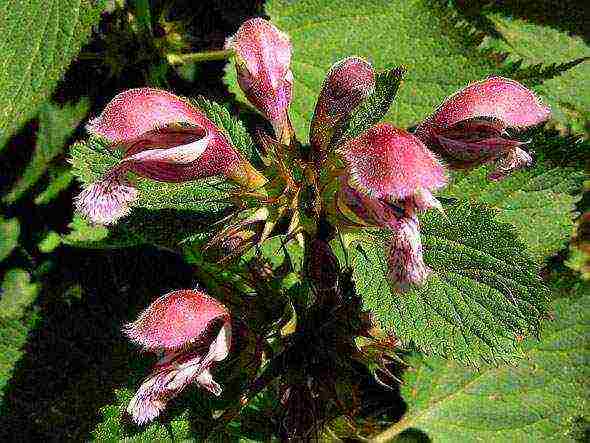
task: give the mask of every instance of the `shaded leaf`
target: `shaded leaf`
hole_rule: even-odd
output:
[[[21,269],[11,269],[5,274],[0,293],[0,317],[7,319],[20,319],[26,309],[35,299],[39,291],[39,285],[36,283],[31,283],[29,273]]]
[[[408,413],[385,434],[381,434],[375,441],[388,441],[408,429],[416,429],[426,433],[430,440],[440,442],[564,441],[584,441],[587,437],[590,418],[588,387],[590,350],[590,287],[586,285],[580,287],[572,297],[559,299],[554,304],[554,320],[548,324],[539,341],[529,340],[524,342],[525,358],[516,366],[485,367],[476,371],[439,358],[416,356],[409,361],[412,367],[405,374],[402,394],[408,406]]]
[[[21,197],[45,172],[50,162],[57,156],[65,150],[65,143],[87,113],[89,106],[87,100],[83,100],[75,105],[67,105],[62,108],[50,103],[43,104],[40,109],[39,117],[39,128],[34,152],[21,177],[3,199],[8,204],[13,203]]]
[[[18,219],[14,218],[6,219],[0,216],[0,261],[1,261],[8,257],[12,251],[18,244],[18,239],[20,232],[20,225]]]
[[[476,365],[486,361],[515,360],[521,353],[517,341],[518,336],[539,333],[541,319],[547,314],[547,293],[537,274],[539,269],[510,226],[496,221],[492,210],[481,206],[462,205],[447,207],[448,221],[438,214],[427,213],[421,227],[425,262],[434,271],[424,286],[412,289],[403,294],[394,293],[386,279],[387,267],[385,252],[389,235],[387,231],[367,231],[356,234],[349,247],[356,289],[363,299],[365,306],[373,312],[384,328],[400,338],[406,346],[414,347],[428,354],[434,354]]]
[[[46,205],[54,199],[72,183],[74,177],[70,169],[59,168],[51,172],[51,176],[47,187],[35,197],[34,203],[37,205]]]
[[[102,0],[95,1],[85,0],[70,1],[66,0],[34,0],[29,2],[11,1],[3,4],[0,16],[0,33],[3,37],[0,43],[0,57],[3,66],[0,70],[0,149],[12,133],[29,118],[33,116],[39,107],[52,92],[67,67],[89,37],[93,26],[97,24],[106,2]]]

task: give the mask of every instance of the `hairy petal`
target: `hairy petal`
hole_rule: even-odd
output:
[[[389,272],[389,279],[394,288],[400,292],[404,292],[414,285],[420,285],[424,283],[431,271],[424,263],[423,258],[422,244],[419,229],[419,223],[417,217],[412,216],[404,218],[400,221],[398,229],[393,231],[391,240],[387,252]]]
[[[443,187],[447,181],[446,171],[436,158],[419,139],[406,131],[387,123],[382,123],[372,127],[356,138],[349,141],[343,146],[339,150],[345,161],[351,178],[351,185],[375,198],[403,199],[412,195],[420,188],[432,190]]]
[[[290,65],[292,49],[288,36],[279,30],[269,22],[259,17],[245,21],[235,35],[226,41],[226,47],[235,50],[238,83],[250,102],[260,110],[274,126],[278,137],[287,121],[287,110],[291,102],[292,96],[293,75],[290,69]]]
[[[349,57],[334,64],[328,72],[319,95],[311,125],[310,136],[310,141],[312,148],[318,155],[327,148],[336,130],[359,104],[375,90],[375,73],[369,62],[357,57]]]
[[[166,91],[152,88],[138,88],[125,91],[119,94],[109,102],[101,114],[90,122],[87,127],[88,132],[104,137],[113,142],[126,141],[137,137],[149,131],[174,123],[185,123],[209,130],[216,128],[206,117],[203,113],[193,106],[187,101]]]
[[[136,321],[125,326],[124,331],[129,338],[147,350],[177,349],[192,343],[200,339],[214,321],[221,319],[225,322],[229,322],[229,312],[226,307],[216,300],[201,291],[195,290],[177,290],[164,295],[157,299],[144,311],[140,315]]]

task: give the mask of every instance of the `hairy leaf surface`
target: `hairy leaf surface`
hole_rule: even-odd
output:
[[[20,232],[20,225],[18,219],[14,218],[6,219],[0,216],[0,261],[4,260],[5,258],[9,256],[12,251],[18,244],[18,239]]]
[[[382,434],[377,441],[388,441],[405,430],[412,429],[424,432],[432,441],[443,442],[572,441],[583,441],[587,436],[590,417],[589,399],[590,319],[590,288],[586,283],[570,298],[557,299],[553,308],[554,320],[549,323],[540,340],[526,340],[523,344],[525,359],[515,366],[486,367],[475,370],[439,358],[417,356],[410,360],[411,368],[405,372],[402,394],[408,405],[408,413],[386,434]]]
[[[36,0],[25,2],[17,0],[6,0],[0,9],[0,33],[3,37],[0,41],[0,150],[11,133],[32,116],[52,92],[67,67],[89,37],[93,26],[97,24],[105,4],[104,0],[93,1],[87,0]]]
[[[521,355],[517,340],[519,336],[539,333],[541,319],[547,313],[547,292],[537,275],[538,267],[510,226],[496,221],[492,210],[481,206],[462,205],[447,207],[448,221],[439,214],[429,213],[423,218],[422,233],[425,263],[434,271],[425,285],[403,294],[394,293],[386,277],[387,269],[385,249],[390,235],[388,231],[357,232],[350,246],[353,271],[357,291],[363,298],[366,307],[370,309],[385,328],[401,339],[406,346],[414,347],[428,354],[434,354],[476,365],[485,361],[512,360]]]

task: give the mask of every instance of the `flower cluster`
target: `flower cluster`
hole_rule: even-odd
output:
[[[551,111],[529,90],[515,81],[495,76],[469,85],[447,99],[412,132],[387,123],[378,123],[363,132],[346,138],[342,133],[354,112],[375,91],[377,75],[369,61],[351,56],[332,65],[320,91],[310,129],[309,146],[303,146],[295,136],[288,116],[294,78],[290,68],[291,45],[288,37],[267,21],[259,18],[246,21],[225,46],[234,54],[238,83],[249,100],[273,126],[274,138],[263,135],[261,152],[267,171],[257,171],[214,123],[190,101],[159,89],[143,88],[125,91],[115,97],[88,127],[90,133],[109,140],[113,149],[124,150],[124,157],[97,182],[85,188],[76,199],[76,209],[94,223],[111,224],[128,214],[139,193],[132,181],[133,175],[164,182],[183,182],[221,175],[237,184],[250,198],[236,212],[239,222],[226,227],[213,241],[231,250],[234,243],[263,242],[283,218],[291,217],[286,224],[288,236],[308,235],[313,253],[306,258],[308,277],[325,300],[337,301],[337,279],[330,282],[338,267],[327,238],[316,237],[319,220],[327,220],[335,230],[353,230],[368,226],[382,228],[389,233],[387,256],[389,281],[398,293],[425,282],[430,272],[423,259],[418,214],[431,208],[443,210],[434,194],[450,180],[446,168],[463,169],[494,162],[496,167],[489,177],[496,180],[533,161],[514,134],[547,121]],[[230,314],[222,304],[199,291],[181,289],[158,298],[142,315],[125,329],[128,336],[146,350],[160,352],[162,356],[127,408],[137,423],[145,423],[158,415],[168,400],[193,381],[217,396],[222,392],[209,371],[213,364],[226,358],[231,344]],[[263,221],[263,232],[244,234],[243,228]]]

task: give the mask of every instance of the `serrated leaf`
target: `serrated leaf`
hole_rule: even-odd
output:
[[[74,2],[67,0],[35,0],[27,2],[14,1],[4,2],[0,16],[0,33],[3,37],[0,43],[0,52],[2,63],[0,71],[0,150],[14,131],[36,112],[38,108],[52,92],[67,67],[89,37],[93,26],[98,23],[106,1],[79,0]]]
[[[5,274],[0,293],[0,318],[9,319],[19,319],[23,314],[25,310],[35,299],[39,291],[39,285],[36,283],[31,283],[29,273],[21,269],[11,269]]]
[[[210,101],[200,95],[195,102],[196,106],[204,112],[211,121],[218,127],[224,131],[231,141],[233,146],[237,148],[248,160],[256,164],[259,160],[253,140],[241,121],[231,115],[227,108],[216,102]]]
[[[20,232],[20,225],[18,219],[14,218],[6,219],[0,216],[0,262],[10,255],[12,251],[18,244],[18,239]]]
[[[39,128],[34,152],[21,177],[3,199],[8,204],[15,203],[45,172],[50,162],[58,155],[65,150],[65,143],[87,113],[89,105],[87,100],[83,100],[75,105],[67,105],[63,107],[48,103],[42,105],[39,114]]]
[[[372,311],[385,329],[399,337],[405,345],[414,347],[428,354],[434,354],[476,365],[486,361],[515,360],[521,353],[517,341],[518,336],[539,333],[541,318],[547,313],[547,292],[537,275],[538,267],[510,226],[496,222],[493,211],[482,206],[456,205],[447,208],[448,221],[439,214],[427,213],[421,227],[425,262],[433,271],[425,285],[402,294],[394,294],[386,278],[387,268],[385,248],[389,233],[385,231],[362,232],[357,234],[349,249],[356,289],[363,299],[364,305]]]
[[[521,239],[540,262],[563,248],[571,235],[575,213],[575,203],[580,199],[571,192],[579,192],[585,173],[571,168],[562,168],[537,165],[537,166],[517,172],[499,182],[492,182],[486,178],[489,168],[483,167],[465,174],[457,174],[441,195],[484,203],[495,209],[497,221],[512,224],[517,230]]]
[[[365,131],[378,122],[386,115],[394,100],[401,84],[406,71],[402,66],[397,68],[388,70],[376,74],[375,82],[375,90],[353,113],[349,121],[343,135],[346,138],[353,138]]]
[[[374,0],[354,2],[346,0],[271,0],[266,3],[266,11],[273,23],[290,36],[294,50],[292,61],[292,69],[295,81],[290,115],[300,139],[306,139],[309,125],[317,97],[326,73],[333,63],[348,56],[355,55],[368,59],[378,71],[402,64],[408,68],[407,78],[386,118],[400,126],[411,126],[426,117],[447,96],[471,82],[485,77],[498,70],[465,41],[471,37],[466,30],[456,26],[456,20],[433,7],[428,0],[413,0],[401,2],[390,0]],[[235,66],[228,64],[225,78],[231,90],[244,100],[236,81]]]
[[[235,187],[222,177],[216,177],[181,183],[165,183],[134,176],[134,182],[139,192],[139,198],[132,206],[151,210],[168,209],[189,210],[203,212],[215,212],[229,207],[228,194]],[[70,152],[73,172],[84,184],[89,184],[98,180],[121,159],[121,154],[109,149],[107,141],[91,136],[87,142],[80,142],[73,145]]]
[[[525,359],[516,366],[484,367],[477,371],[437,358],[416,356],[410,362],[412,368],[406,371],[401,391],[409,410],[401,421],[373,441],[392,441],[405,430],[410,429],[424,432],[430,440],[438,442],[500,442],[583,441],[587,435],[590,416],[588,381],[590,374],[588,363],[590,356],[590,286],[581,286],[573,297],[560,299],[554,303],[554,320],[548,324],[539,341],[524,341]]]

